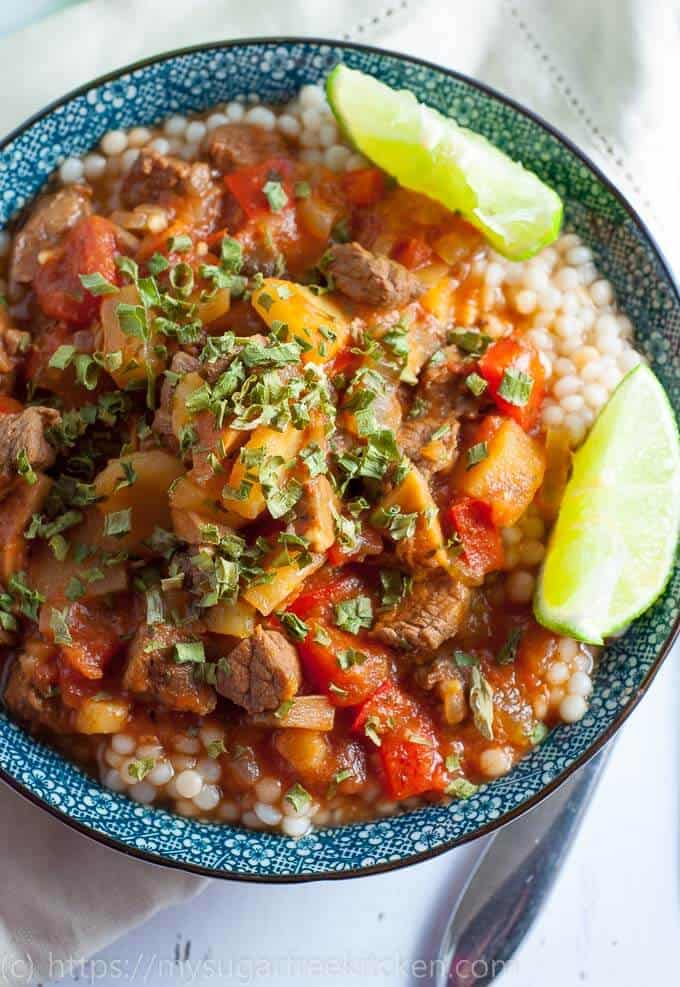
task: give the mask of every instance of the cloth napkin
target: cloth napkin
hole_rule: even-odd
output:
[[[443,0],[262,0],[256,5],[220,0],[92,0],[82,2],[0,41],[0,91],[13,94],[0,103],[0,134],[8,131],[52,99],[98,75],[156,52],[206,41],[258,35],[313,35],[371,42],[436,61],[482,79],[520,100],[556,125],[593,157],[650,221],[672,261],[680,256],[680,185],[675,127],[665,125],[680,87],[680,23],[675,5],[637,0],[481,0],[463,5]],[[119,855],[77,834],[3,787],[0,791],[0,834],[4,848],[4,893],[0,899],[0,987],[56,977],[63,961],[77,961],[97,951],[158,910],[198,893],[208,882]]]

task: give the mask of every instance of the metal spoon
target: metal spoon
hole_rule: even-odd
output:
[[[606,748],[572,776],[553,794],[528,813],[506,826],[491,840],[458,898],[441,943],[437,965],[436,987],[483,987],[501,973],[530,929],[553,885],[580,825],[608,755]]]

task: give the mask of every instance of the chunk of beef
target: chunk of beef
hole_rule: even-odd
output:
[[[449,725],[457,725],[463,721],[468,714],[468,704],[466,692],[466,682],[462,670],[456,666],[451,654],[439,654],[435,657],[428,656],[431,660],[417,668],[414,674],[415,681],[423,688],[434,692],[441,701],[443,717]]]
[[[423,414],[413,418],[407,418],[403,423],[398,433],[397,442],[399,447],[427,477],[439,472],[448,471],[454,465],[458,450],[458,437],[460,426],[455,414],[445,408],[425,410]]]
[[[319,475],[303,483],[303,492],[295,507],[294,529],[296,534],[307,539],[312,551],[322,553],[327,551],[336,539],[333,511],[337,499],[326,476]]]
[[[204,197],[210,191],[213,185],[209,165],[203,162],[189,163],[175,157],[163,155],[154,150],[145,148],[141,152],[124,180],[121,189],[121,197],[125,207],[132,208],[143,203],[157,203],[169,193],[182,196]]]
[[[459,420],[468,420],[476,418],[492,402],[486,390],[479,396],[475,396],[466,385],[465,380],[475,367],[474,361],[463,356],[454,344],[441,349],[441,359],[434,363],[428,363],[421,373],[418,386],[413,399],[424,406],[426,412],[441,416],[448,407]]]
[[[196,633],[187,628],[176,627],[168,624],[157,624],[150,626],[144,625],[139,628],[130,643],[128,660],[123,677],[123,687],[146,701],[160,703],[172,710],[206,715],[214,710],[216,703],[215,690],[209,685],[196,680],[194,663],[179,663],[172,659],[174,644],[196,641]]]
[[[13,664],[8,679],[4,695],[4,701],[9,711],[22,720],[35,726],[43,726],[57,733],[68,733],[71,728],[71,710],[64,706],[58,693],[50,681],[50,676],[45,674],[44,663],[38,656],[30,653],[22,653]]]
[[[286,153],[286,144],[283,138],[276,132],[246,124],[232,123],[219,126],[211,134],[208,149],[208,154],[212,163],[224,174],[241,167],[249,166]]]
[[[38,256],[42,251],[55,246],[63,234],[74,226],[81,218],[91,215],[90,189],[77,185],[71,185],[57,192],[43,195],[37,199],[27,219],[15,236],[10,263],[10,280],[11,284],[31,282],[36,275],[39,265]]]
[[[12,394],[15,382],[16,370],[21,363],[30,343],[30,335],[26,332],[17,330],[13,325],[6,307],[0,303],[0,394]]]
[[[332,277],[335,288],[353,300],[377,307],[401,307],[420,295],[423,289],[418,279],[402,265],[388,258],[374,255],[356,242],[332,245],[327,254],[326,273]]]
[[[300,665],[296,650],[283,635],[276,631],[266,630],[259,624],[252,635],[238,644],[228,656],[226,668],[218,668],[217,692],[253,714],[276,709],[286,700],[291,698],[297,693],[301,679]]]
[[[453,579],[444,571],[437,571],[422,581],[414,583],[411,593],[396,606],[380,615],[373,631],[374,635],[387,644],[410,650],[421,649],[435,649],[457,633],[468,611],[471,595],[470,588]]]
[[[4,480],[6,485],[17,473],[17,463],[23,452],[28,463],[34,470],[42,470],[52,465],[55,459],[55,451],[45,437],[45,429],[58,423],[61,419],[60,413],[54,409],[38,406],[27,408],[20,412],[0,415],[0,483]]]
[[[49,492],[52,481],[45,474],[38,474],[35,484],[29,485],[22,479],[15,479],[6,495],[0,503],[0,580],[5,584],[11,575],[25,568],[27,547],[24,532],[33,514],[40,512]]]

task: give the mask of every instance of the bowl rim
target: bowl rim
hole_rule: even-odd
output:
[[[197,865],[168,858],[159,853],[139,849],[90,827],[50,804],[0,766],[0,779],[21,796],[82,835],[113,850],[154,865],[221,880],[259,884],[293,884],[353,879],[396,871],[434,858],[455,848],[493,833],[531,810],[552,794],[575,772],[587,763],[608,744],[643,698],[680,635],[680,614],[678,614],[652,665],[636,692],[599,738],[549,783],[524,802],[474,831],[425,851],[411,854],[399,860],[336,872],[269,875],[248,874]],[[105,73],[67,92],[30,116],[0,140],[0,152],[34,125],[77,97],[130,73],[177,58],[203,51],[238,48],[298,45],[326,46],[383,56],[436,71],[453,80],[461,82],[531,120],[561,144],[587,168],[617,201],[649,244],[679,306],[680,302],[680,284],[656,239],[637,210],[598,165],[568,137],[537,113],[497,89],[466,74],[426,59],[374,45],[327,37],[286,35],[281,37],[261,36],[201,43],[157,53]]]

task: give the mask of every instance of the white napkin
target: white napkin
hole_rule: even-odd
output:
[[[205,41],[259,35],[318,35],[378,43],[445,64],[495,85],[551,120],[595,159],[650,220],[669,254],[680,248],[680,184],[674,126],[663,127],[680,86],[680,24],[670,5],[638,0],[480,0],[470,4],[440,0],[261,0],[256,5],[220,0],[90,0],[0,41],[0,91],[13,95],[0,103],[0,132],[6,132],[49,101],[97,75],[155,52]],[[157,910],[198,892],[207,882],[112,853],[59,824],[6,789],[0,791],[0,833],[5,848],[4,893],[0,899],[0,986],[58,977],[60,960],[88,956]]]

